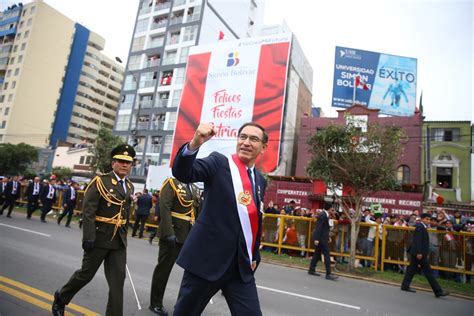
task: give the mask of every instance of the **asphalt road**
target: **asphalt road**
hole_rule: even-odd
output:
[[[309,276],[305,271],[262,263],[256,274],[260,302],[263,315],[356,315],[474,315],[474,302],[453,297],[437,298],[431,293],[419,291],[415,294],[400,291],[398,287],[345,278],[341,278],[335,282],[326,280],[322,277]],[[56,225],[54,218],[49,218],[46,224],[40,222],[38,216],[28,221],[19,213],[13,213],[13,218],[0,217],[0,315],[48,315],[54,291],[65,283],[74,271],[80,267],[82,255],[81,242],[82,233],[76,225],[71,228]],[[154,315],[148,308],[152,272],[157,261],[158,249],[157,243],[150,245],[146,239],[129,238],[128,257],[127,261],[142,309],[138,309],[130,282],[126,280],[124,292],[124,315]],[[75,296],[67,311],[74,315],[89,314],[105,314],[108,289],[102,267],[92,281]],[[173,270],[167,289],[164,302],[166,308],[172,312],[178,292],[183,269],[176,266]],[[217,293],[206,309],[203,315],[230,315],[224,297]]]

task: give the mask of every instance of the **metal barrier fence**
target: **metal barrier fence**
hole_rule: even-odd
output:
[[[409,260],[407,251],[415,227],[404,227],[388,225],[382,225],[381,231],[377,228],[378,224],[361,223],[356,244],[356,258],[362,263],[377,270],[384,271],[386,266],[391,264],[400,265],[409,265]],[[262,245],[272,249],[279,254],[285,251],[291,254],[309,256],[310,253],[314,253],[314,248],[312,244],[312,234],[316,220],[312,218],[271,214],[265,214],[263,224],[263,238]],[[431,265],[434,270],[458,274],[474,275],[473,267],[474,251],[474,232],[456,232],[428,229],[430,236],[430,259]],[[336,220],[330,234],[330,254],[337,260],[349,257],[350,245],[350,235],[351,229],[350,224],[340,225]],[[372,228],[373,241],[368,239],[369,232]],[[296,235],[296,239],[287,237]]]
[[[409,265],[407,250],[415,227],[406,227],[383,225],[381,232],[377,228],[377,224],[361,223],[356,244],[356,258],[362,263],[377,270],[385,271],[387,265]],[[272,249],[279,254],[285,251],[290,254],[307,256],[315,251],[312,242],[312,234],[316,220],[312,218],[305,217],[271,214],[265,214],[263,220],[262,246]],[[474,255],[474,232],[456,232],[428,229],[430,237],[430,262],[433,270],[452,273],[456,278],[457,274],[474,275],[473,267]],[[351,224],[342,225],[335,221],[330,234],[330,254],[339,260],[349,257]],[[57,197],[52,209],[61,210],[64,191],[57,189]],[[84,195],[84,191],[77,191],[77,199],[75,213],[80,214]],[[152,211],[146,223],[147,227],[157,228],[158,224],[153,218],[155,213]],[[26,194],[26,186],[21,187],[19,203],[27,203]],[[134,223],[134,212],[133,207],[129,223]],[[372,230],[373,240],[368,239],[369,231]]]

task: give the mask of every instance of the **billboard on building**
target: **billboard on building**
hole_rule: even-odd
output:
[[[195,130],[200,123],[213,123],[218,133],[200,148],[198,157],[204,157],[215,151],[228,155],[235,153],[235,149],[238,129],[244,123],[253,121],[263,126],[269,134],[269,141],[267,149],[257,163],[257,167],[266,173],[275,170],[278,164],[280,142],[288,63],[291,40],[291,33],[286,33],[268,36],[229,41],[222,41],[212,45],[191,47],[188,59],[185,82],[180,102],[174,136],[171,162],[180,146],[192,139]]]
[[[410,116],[414,114],[416,103],[417,59],[355,49],[343,47],[336,47],[335,64],[333,86],[332,107],[351,107],[355,103],[374,109],[380,109],[381,113],[399,116]]]

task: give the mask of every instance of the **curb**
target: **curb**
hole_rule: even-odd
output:
[[[342,276],[347,278],[366,281],[381,284],[393,286],[400,287],[400,284],[398,283],[387,281],[371,278],[344,273],[339,272],[335,272],[334,275]],[[282,263],[278,261],[270,259],[262,258],[262,262],[296,269],[301,270],[308,270],[302,267],[289,264]],[[450,296],[463,299],[470,300],[470,301],[474,300],[474,297],[456,293],[450,293]],[[432,292],[432,290],[424,287],[416,286],[410,286],[415,289],[426,292]],[[317,269],[318,272],[325,273],[325,270]]]

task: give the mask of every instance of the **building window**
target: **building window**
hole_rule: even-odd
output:
[[[10,108],[8,107],[6,107],[4,113],[4,114],[6,117],[9,113]]]
[[[82,165],[83,165],[85,160],[85,156],[81,156],[80,159],[79,164]]]
[[[173,96],[172,100],[171,107],[178,107],[181,95],[182,90],[180,89],[173,91]]]
[[[398,167],[397,172],[397,181],[400,183],[410,183],[410,169],[409,167],[405,165],[402,165]]]
[[[8,102],[11,102],[13,99],[14,94],[9,94],[8,98]]]
[[[18,63],[21,63],[23,59],[23,55],[19,55],[18,58]]]
[[[149,144],[147,147],[147,152],[150,153],[160,153],[163,141],[163,137],[161,136],[151,136],[149,139]]]
[[[30,10],[30,14],[34,14],[36,7],[37,6],[32,6]]]
[[[168,112],[168,121],[166,126],[166,130],[174,130],[175,128],[177,117],[177,112]]]
[[[124,84],[124,90],[135,90],[137,87],[137,83],[134,76],[132,75],[128,75],[125,77]]]
[[[18,48],[18,45],[14,45],[13,48],[13,53],[17,52]]]
[[[154,87],[156,84],[157,76],[157,72],[146,72],[148,73],[143,73],[140,75],[140,79],[139,86],[141,88]]]
[[[182,84],[184,81],[185,69],[186,68],[183,67],[175,69],[174,73],[175,81],[174,79],[174,84]]]
[[[86,159],[86,163],[85,161],[86,165],[90,165],[92,161],[93,157],[91,156],[87,156]]]
[[[1,125],[0,126],[1,129],[4,129],[6,126],[6,121],[2,121]]]
[[[136,51],[143,50],[144,45],[145,41],[145,36],[141,36],[143,37],[138,37],[133,39],[131,51],[133,52]]]
[[[452,182],[453,168],[440,167],[436,167],[436,175],[437,187],[444,188],[452,188]]]
[[[188,9],[187,14],[187,22],[195,21],[199,20],[201,11],[201,6],[199,5],[200,6],[191,7]]]
[[[20,40],[21,38],[21,33],[17,33],[16,38],[16,40]]]
[[[163,46],[164,42],[164,36],[162,35],[158,35],[160,36],[151,36],[150,39],[148,46],[148,48],[154,48]]]
[[[21,46],[21,51],[24,51],[26,47],[26,43],[22,43]]]
[[[460,139],[460,129],[458,128],[452,128],[448,129],[442,128],[432,128],[431,130],[430,128],[431,140],[436,141],[459,141]]]
[[[7,71],[6,76],[6,77],[10,77],[11,75],[11,69]]]
[[[7,90],[8,88],[8,84],[10,83],[6,82],[4,84],[4,90]]]
[[[119,131],[124,131],[128,130],[130,122],[130,114],[122,115],[119,114],[117,118],[116,126],[116,130]]]
[[[27,26],[31,26],[32,24],[32,18],[29,18],[27,21]]]
[[[14,64],[15,60],[15,57],[12,57],[9,62],[9,64]],[[9,59],[7,58],[6,58],[7,60]]]
[[[155,100],[155,107],[167,107],[168,102],[169,98],[169,92],[162,92],[160,93],[159,94],[159,98]]]
[[[16,68],[14,74],[14,76],[18,76],[19,74],[20,68]]]
[[[197,24],[193,26],[185,27],[183,30],[183,37],[182,41],[185,42],[190,41],[194,41],[196,37],[198,28]]]
[[[171,154],[172,148],[172,144],[173,138],[172,140],[172,135],[166,135],[165,138],[163,148],[163,154]]]
[[[122,96],[122,101],[120,105],[120,109],[131,109],[133,106],[133,104],[135,96],[134,94],[126,94]]]
[[[135,33],[138,33],[146,31],[148,27],[148,18],[143,19],[139,20],[138,19],[136,26]]]
[[[170,44],[175,44],[179,43],[180,31],[175,31],[173,32],[169,32],[168,35],[167,43]]]
[[[29,35],[29,30],[27,30],[26,32],[25,30],[24,37],[25,38],[27,38]]]
[[[128,68],[128,70],[136,70],[140,68],[141,56],[142,55],[133,55],[129,57]]]
[[[178,51],[175,50],[166,52],[165,53],[162,65],[167,65],[174,64],[176,59],[177,53],[177,52]]]
[[[166,86],[171,85],[173,74],[173,72],[171,71],[166,71],[162,73],[162,75],[160,83],[161,86]]]
[[[189,53],[189,47],[185,47],[181,48],[179,60],[178,62],[181,63],[185,63],[187,62],[187,58]]]
[[[165,118],[166,120],[165,114],[161,113],[156,113],[158,114],[153,114],[152,123],[152,127],[151,125],[152,130],[163,130],[164,128]]]
[[[14,89],[16,86],[16,81],[13,81],[12,84],[11,89]]]

